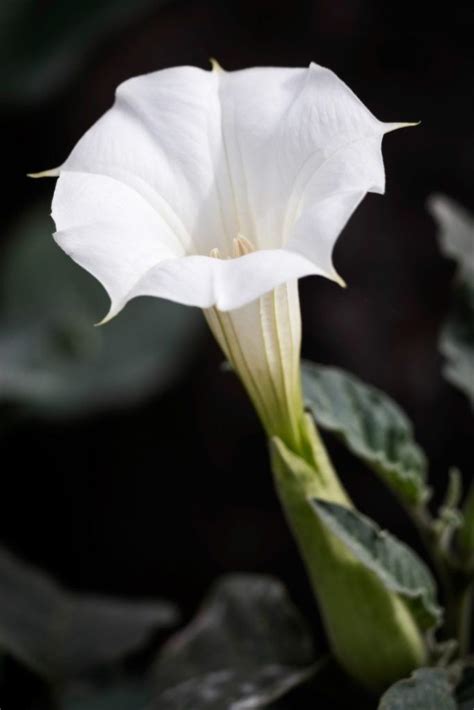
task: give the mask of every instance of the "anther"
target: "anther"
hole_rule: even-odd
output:
[[[240,234],[239,233],[238,237],[233,239],[233,243],[232,254],[233,258],[237,258],[255,251],[255,247],[247,238]]]

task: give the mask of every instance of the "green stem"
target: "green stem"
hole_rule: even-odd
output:
[[[467,582],[460,579],[457,584],[455,576],[451,588],[447,593],[446,604],[446,615],[445,628],[448,636],[457,640],[458,644],[458,655],[462,658],[468,655],[470,647],[471,632],[472,624],[472,608],[473,600],[472,598],[473,586],[472,582]]]
[[[436,535],[434,527],[434,520],[429,511],[426,507],[415,507],[407,505],[402,501],[400,501],[401,505],[412,520],[425,547],[440,581],[446,593],[450,585],[450,574],[446,564],[446,560],[439,545],[439,537]]]
[[[444,592],[445,604],[445,619],[443,631],[446,639],[454,639],[458,642],[457,656],[463,658],[469,653],[472,624],[473,582],[472,576],[465,573],[460,562],[452,561],[442,546],[440,538],[436,533],[434,519],[426,508],[412,508],[405,506],[405,509],[412,519],[429,554]]]

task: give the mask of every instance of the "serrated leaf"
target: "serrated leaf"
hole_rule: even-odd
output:
[[[443,372],[447,380],[463,392],[469,399],[474,409],[474,219],[470,214],[454,201],[442,195],[434,195],[429,199],[428,208],[438,223],[440,248],[445,255],[455,260],[457,264],[457,271],[453,284],[453,298],[448,317],[441,331],[439,347],[446,360]]]
[[[386,587],[400,595],[405,601],[422,629],[428,629],[439,624],[442,616],[442,612],[436,601],[436,586],[430,571],[420,558],[405,544],[386,531],[382,530],[370,519],[358,512],[340,505],[319,499],[312,500],[315,513],[323,523],[338,539],[342,541],[359,561],[379,577]]]
[[[52,681],[62,681],[76,677],[96,667],[113,662],[137,649],[147,641],[151,634],[162,628],[166,628],[176,623],[177,615],[175,607],[164,601],[124,601],[95,595],[75,594],[64,590],[45,574],[20,561],[4,549],[0,548],[0,648],[42,676]]]
[[[158,660],[155,673],[155,703],[152,709],[167,710],[190,708],[197,710],[220,710],[224,708],[242,709],[263,707],[309,677],[313,673],[314,654],[310,636],[298,613],[291,603],[282,585],[274,579],[250,575],[234,575],[224,578],[215,585],[196,617],[186,629],[175,636],[167,643]]]
[[[93,326],[107,311],[107,297],[98,282],[70,260],[55,244],[51,236],[53,225],[48,216],[50,208],[45,204],[29,212],[10,239],[10,250],[6,256],[0,303],[0,400],[20,404],[42,415],[53,416],[73,415],[136,403],[151,394],[167,388],[187,365],[202,324],[198,311],[159,299],[139,299],[131,304],[110,323],[99,328]]]
[[[456,710],[457,707],[446,672],[442,669],[428,668],[422,668],[415,671],[409,679],[400,680],[388,689],[382,697],[378,706],[378,710]]]
[[[424,453],[414,440],[412,424],[399,406],[385,394],[371,385],[367,385],[354,376],[336,368],[303,362],[302,368],[303,388],[307,406],[319,425],[337,435],[352,453],[364,461],[401,498],[415,505],[425,500],[428,493],[426,482],[427,461]]]

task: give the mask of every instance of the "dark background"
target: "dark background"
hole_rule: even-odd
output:
[[[302,66],[314,61],[336,70],[380,120],[422,121],[421,126],[388,135],[384,144],[387,184],[386,196],[369,195],[345,229],[336,249],[336,266],[350,286],[346,291],[315,277],[301,281],[305,357],[343,367],[392,394],[414,420],[417,438],[431,459],[431,479],[440,492],[446,484],[448,467],[454,463],[470,476],[473,419],[467,400],[442,379],[436,338],[448,307],[453,266],[439,255],[435,225],[426,210],[426,198],[433,192],[447,193],[474,211],[474,160],[472,94],[474,13],[472,6],[377,2],[373,0],[279,2],[275,0],[148,2],[120,14],[100,36],[91,34],[82,46],[66,41],[49,73],[38,74],[24,96],[15,95],[15,72],[61,39],[60,21],[67,16],[73,29],[82,23],[89,4],[36,1],[25,11],[24,24],[6,39],[19,49],[19,60],[9,54],[2,70],[11,81],[1,103],[0,126],[3,182],[0,213],[2,237],[37,196],[53,195],[52,181],[27,181],[24,173],[60,164],[86,129],[110,106],[116,85],[129,77],[180,63],[207,67],[211,55],[229,70],[260,64]],[[30,416],[5,429],[1,441],[0,539],[18,553],[47,570],[73,588],[136,596],[159,595],[177,600],[187,616],[192,613],[213,578],[226,571],[246,569],[281,576],[308,617],[316,624],[317,617],[303,571],[273,492],[264,437],[244,393],[233,375],[220,371],[221,356],[210,335],[197,339],[192,361],[173,388],[138,405],[97,415],[50,421]],[[328,443],[347,485],[362,510],[417,546],[415,532],[379,483],[330,439]]]

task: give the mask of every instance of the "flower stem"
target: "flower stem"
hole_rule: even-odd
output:
[[[271,444],[272,467],[278,496],[308,573],[333,652],[346,671],[361,684],[378,692],[426,661],[426,646],[411,612],[403,600],[355,557],[345,544],[336,538],[316,516],[312,501],[319,498],[350,508],[352,504],[335,471],[313,420],[305,413],[302,394],[300,361],[301,321],[297,282],[289,282],[240,309],[223,312],[213,308],[204,311],[209,325],[233,369],[240,378],[254,405]]]

